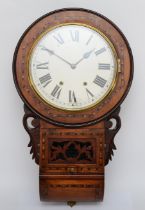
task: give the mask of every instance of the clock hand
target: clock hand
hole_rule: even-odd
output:
[[[89,51],[90,52],[85,52],[83,55],[83,56],[79,61],[74,64],[75,66],[75,67],[83,60],[89,58],[92,53],[95,49],[95,48]]]
[[[66,63],[73,69],[74,68],[74,64],[72,64],[60,56],[55,53],[54,51],[44,47],[42,49],[48,52],[49,52],[50,55],[54,55],[55,56]]]

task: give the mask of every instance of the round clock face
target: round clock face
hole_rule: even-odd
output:
[[[44,33],[35,43],[30,55],[29,62],[29,73],[31,84],[39,96],[47,103],[60,109],[74,111],[87,109],[94,106],[104,99],[111,91],[115,84],[117,73],[117,57],[113,46],[103,34],[95,29],[86,25],[72,24],[67,24],[56,27]]]

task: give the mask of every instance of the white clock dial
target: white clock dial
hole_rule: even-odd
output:
[[[32,50],[29,62],[29,71],[30,79],[35,90],[39,96],[49,104],[55,107],[73,111],[86,109],[95,105],[105,98],[105,97],[111,90],[115,82],[117,71],[117,58],[113,47],[106,37],[96,30],[85,25],[68,24],[66,25],[60,26],[46,32],[37,42]]]

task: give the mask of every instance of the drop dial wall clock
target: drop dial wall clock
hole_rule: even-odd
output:
[[[18,44],[14,55],[13,68],[14,81],[19,94],[24,102],[24,110],[25,112],[23,120],[24,126],[30,137],[29,147],[31,147],[32,157],[39,166],[40,198],[44,201],[67,201],[71,206],[77,201],[100,201],[103,199],[104,187],[104,167],[112,159],[113,149],[116,149],[114,142],[114,137],[120,128],[121,124],[119,113],[121,104],[127,94],[131,84],[133,73],[133,60],[131,50],[125,37],[115,24],[103,16],[90,10],[74,8],[63,9],[52,12],[42,17],[35,22],[25,31]]]

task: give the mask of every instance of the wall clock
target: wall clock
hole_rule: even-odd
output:
[[[40,198],[43,201],[67,201],[69,205],[74,205],[76,201],[99,201],[103,200],[104,188],[104,168],[112,158],[113,150],[116,149],[114,142],[114,137],[121,126],[121,121],[119,116],[120,106],[127,94],[131,85],[133,74],[133,59],[130,47],[125,37],[115,24],[103,16],[95,12],[89,10],[76,8],[68,8],[51,12],[34,22],[24,33],[19,42],[15,51],[13,63],[13,69],[14,81],[18,92],[24,103],[24,113],[23,123],[26,130],[30,136],[30,144],[32,157],[39,166]]]

